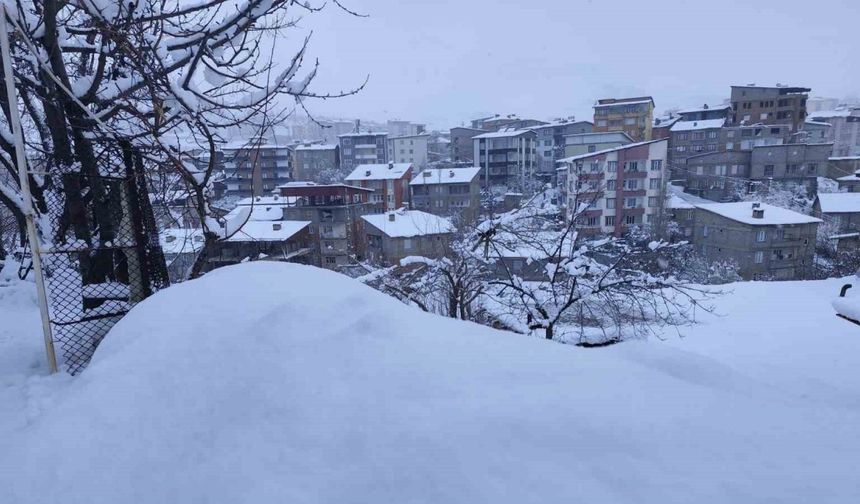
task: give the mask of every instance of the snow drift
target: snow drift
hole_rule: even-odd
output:
[[[60,402],[23,430],[0,460],[0,503],[235,502],[343,503],[618,502],[853,502],[860,494],[856,470],[860,455],[860,409],[856,401],[814,400],[742,373],[719,361],[660,342],[635,342],[598,350],[579,349],[421,313],[341,275],[310,267],[260,262],[219,269],[199,280],[176,285],[141,303],[111,331],[88,369],[66,389]]]

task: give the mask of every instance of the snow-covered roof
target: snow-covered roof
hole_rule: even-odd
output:
[[[350,137],[373,136],[386,136],[389,134],[385,131],[378,131],[376,132],[361,132],[357,133],[355,132],[342,134],[338,135],[339,138],[346,137]]]
[[[427,235],[452,233],[455,229],[451,221],[446,218],[416,210],[406,210],[402,209],[379,214],[366,215],[362,216],[365,221],[381,231],[388,236],[394,238],[404,238]]]
[[[469,183],[480,173],[481,167],[471,167],[468,168],[427,169],[418,174],[409,184],[414,186],[421,185],[451,184],[458,183]]]
[[[237,206],[288,206],[295,203],[297,199],[296,197],[290,197],[275,195],[269,196],[259,196],[243,198],[237,202]]]
[[[309,225],[311,221],[290,221],[286,220],[274,221],[249,220],[242,225],[240,229],[230,236],[226,241],[233,242],[256,241],[285,241]]]
[[[853,156],[841,156],[829,157],[830,162],[831,161],[835,161],[854,160],[860,160],[860,155],[857,155]]]
[[[312,144],[310,145],[299,145],[295,147],[295,150],[300,150],[304,151],[311,150],[334,150],[339,146],[332,144]]]
[[[732,105],[726,104],[724,105],[717,105],[705,107],[699,107],[681,110],[676,113],[682,114],[711,111],[718,110],[726,110],[731,108]]]
[[[699,205],[713,203],[713,201],[702,198],[685,192],[683,187],[668,184],[667,189],[666,208],[683,209],[692,209]]]
[[[528,133],[534,133],[529,129],[506,129],[500,131],[494,132],[490,132],[482,134],[472,137],[474,139],[480,139],[503,138],[514,137],[522,135]]]
[[[666,116],[655,117],[652,122],[652,127],[657,127],[662,128],[673,125],[681,119],[681,115],[674,115],[670,117]]]
[[[851,213],[860,212],[860,193],[818,193],[817,198],[822,212],[827,214],[832,213]]]
[[[528,127],[527,129],[532,129],[532,130],[549,128],[566,126],[568,125],[581,124],[585,123],[594,125],[591,121],[581,120],[566,120],[562,121],[556,121],[545,124],[533,126]]]
[[[344,180],[348,181],[379,180],[389,180],[402,178],[407,171],[412,167],[412,163],[388,163],[386,164],[362,164],[357,166]]]
[[[401,139],[415,138],[424,137],[428,137],[432,136],[428,133],[419,133],[421,134],[407,135],[390,136],[388,140]]]
[[[618,106],[640,104],[653,103],[653,99],[645,99],[647,100],[625,101],[619,101],[611,103],[607,103],[603,104],[598,103],[593,106],[594,108]]]
[[[852,110],[847,108],[843,109],[831,110],[818,111],[814,112],[810,112],[806,115],[811,118],[816,118],[820,117],[825,118],[844,117],[848,117],[852,115]]]
[[[186,228],[169,228],[162,230],[159,234],[159,241],[164,254],[173,255],[187,253],[196,253],[202,249],[205,241],[202,229]]]
[[[720,128],[725,124],[726,118],[720,118],[716,119],[693,121],[679,121],[674,124],[670,130],[671,132],[700,130],[705,129]]]
[[[738,222],[751,225],[783,225],[817,223],[823,222],[819,219],[783,208],[763,203],[757,203],[760,209],[764,210],[762,219],[753,217],[753,202],[731,202],[729,203],[713,203],[696,205],[697,208],[708,211]]]
[[[252,205],[239,205],[224,216],[225,219],[231,220],[240,216],[244,219],[255,221],[274,221],[283,219],[283,210],[287,205],[286,201],[280,204],[271,205],[256,203]],[[250,214],[246,213],[248,208],[251,209]],[[283,201],[288,198],[282,198]]]
[[[860,181],[860,171],[858,171],[853,174],[840,177],[839,177],[835,180],[842,181]]]
[[[657,140],[653,140],[641,142],[627,144],[599,151],[586,153],[561,159],[556,161],[558,163],[571,163],[576,161],[593,157],[639,146],[662,141],[667,141],[667,139],[661,139]]]
[[[805,123],[806,124],[821,126],[832,126],[832,124],[827,122],[810,120],[806,120]]]

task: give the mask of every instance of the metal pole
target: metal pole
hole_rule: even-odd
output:
[[[0,20],[0,54],[3,60],[3,67],[11,127],[15,142],[16,160],[23,200],[23,212],[25,217],[28,239],[30,245],[33,264],[47,360],[51,374],[57,372],[57,365],[50,324],[46,291],[40,253],[40,242],[37,233],[34,218],[35,213],[33,207],[22,131],[17,103],[17,97],[11,63],[10,46],[8,34],[6,4],[2,5],[2,20]]]

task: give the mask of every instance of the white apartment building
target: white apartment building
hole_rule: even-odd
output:
[[[413,135],[388,137],[388,161],[396,163],[409,163],[420,169],[426,167],[428,160],[428,146],[430,134]]]

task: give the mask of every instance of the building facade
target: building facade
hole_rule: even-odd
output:
[[[417,135],[401,136],[393,137],[389,136],[388,141],[388,158],[389,162],[398,163],[408,163],[413,165],[419,169],[426,167],[428,162],[428,149],[430,134],[419,134]]]
[[[529,130],[504,130],[502,131],[485,133],[473,137],[473,159],[474,165],[482,168],[482,182],[485,187],[495,187],[522,188],[533,179],[537,169],[536,150],[536,132]]]
[[[446,252],[454,227],[448,219],[421,211],[402,209],[382,214],[368,215],[363,216],[366,238],[365,257],[374,262],[389,265],[398,265],[402,259],[411,256],[417,256],[434,258],[443,256]]]
[[[692,241],[702,255],[712,261],[729,261],[738,265],[740,277],[749,280],[786,280],[807,278],[811,274],[819,219],[781,208],[761,203],[737,202],[696,205],[695,224]]]
[[[686,189],[690,194],[716,202],[725,202],[734,201],[741,195],[749,191],[749,180],[751,156],[751,151],[724,151],[693,155],[685,159],[683,171]]]
[[[665,198],[668,179],[667,159],[668,139],[636,143],[601,151],[584,154],[560,160],[559,183],[561,202],[567,209],[568,220],[572,218],[583,203],[589,208],[579,218],[578,226],[582,232],[592,234],[608,234],[620,236],[636,226],[658,226]]]
[[[232,144],[223,148],[224,162],[225,182],[228,194],[239,196],[254,196],[268,194],[275,190],[279,185],[289,182],[292,176],[292,154],[290,149],[285,145],[270,143],[260,143],[253,140],[239,144]]]
[[[807,116],[806,105],[810,88],[786,86],[778,84],[774,86],[758,86],[754,85],[736,86],[731,86],[732,124],[789,124],[792,132],[799,131]]]
[[[554,174],[557,160],[566,157],[565,150],[566,143],[565,138],[569,135],[591,133],[594,125],[588,121],[578,121],[563,119],[547,124],[530,128],[536,133],[536,140],[538,171],[544,176],[549,177]]]
[[[338,136],[340,152],[340,165],[342,170],[353,170],[357,166],[361,164],[382,164],[388,162],[387,151],[387,142],[388,134],[384,132],[378,132],[374,133],[353,133],[343,134]]]
[[[704,153],[713,153],[722,150],[723,145],[720,140],[721,130],[725,122],[725,118],[684,121],[676,121],[670,130],[670,148],[669,157],[670,167],[673,178],[681,178],[685,173],[687,158]]]
[[[442,216],[458,216],[467,222],[471,222],[476,219],[480,210],[481,194],[480,167],[471,168],[426,169],[413,178],[410,184],[413,208],[419,210]]]
[[[409,206],[410,198],[409,183],[413,174],[413,165],[409,163],[392,163],[383,164],[363,164],[356,167],[345,179],[345,183],[358,187],[372,190],[369,198],[372,213],[381,213]]]
[[[652,139],[652,133],[654,106],[653,97],[616,98],[599,99],[594,106],[593,132],[601,132],[622,131],[632,138],[634,142],[648,141]]]
[[[833,142],[833,156],[853,156],[860,155],[860,107],[845,107],[839,110],[819,111],[811,114],[810,117],[814,122],[831,124],[831,128],[826,131],[824,142]]]
[[[564,158],[575,156],[588,153],[601,151],[633,143],[633,141],[625,132],[605,132],[603,133],[586,133],[569,135],[565,136]]]
[[[474,144],[472,139],[476,136],[486,132],[485,130],[465,127],[455,127],[450,129],[450,158],[453,163],[472,163],[474,160]]]
[[[293,155],[292,172],[294,180],[303,181],[314,181],[318,179],[320,174],[325,171],[337,169],[339,165],[339,149],[338,145],[332,144],[310,144],[306,143],[297,145],[293,148]]]
[[[784,183],[790,183],[804,185],[810,194],[815,194],[817,187],[817,176],[827,176],[828,164],[833,144],[787,144],[783,145],[763,146],[754,147],[751,154],[750,169],[750,180],[766,186],[774,181]]]
[[[370,211],[368,197],[372,190],[343,184],[317,185],[313,184],[307,185],[288,184],[278,188],[281,197],[289,198],[290,204],[283,208],[284,220],[309,221],[308,227],[309,239],[314,265],[330,269],[338,269],[351,265],[364,254],[363,223],[361,217]]]

